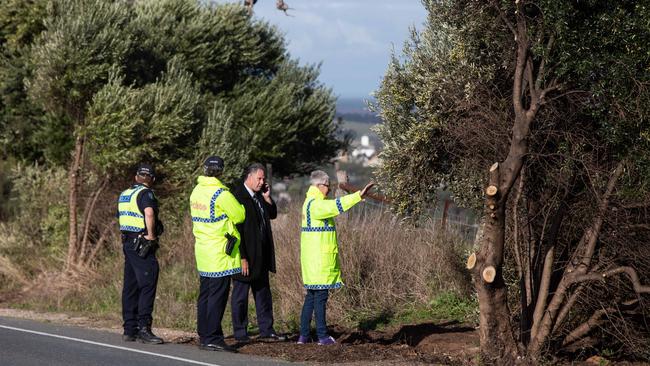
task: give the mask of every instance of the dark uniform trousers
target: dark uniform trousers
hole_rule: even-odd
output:
[[[270,288],[268,271],[263,271],[259,278],[250,282],[246,282],[235,280],[233,285],[231,306],[233,329],[235,338],[244,338],[248,335],[246,328],[248,324],[248,299],[249,289],[251,289],[255,300],[257,319],[259,328],[260,336],[264,337],[275,333],[273,326],[272,295]]]
[[[227,304],[229,293],[231,276],[217,277],[213,278],[200,276],[200,291],[197,303],[197,330],[201,344],[214,344],[223,341],[224,337],[221,324]]]
[[[154,253],[150,253],[144,258],[139,257],[132,248],[133,238],[123,238],[123,250],[125,259],[124,268],[124,281],[122,295],[122,312],[124,324],[124,334],[133,335],[137,333],[139,328],[150,328],[152,323],[152,315],[159,273],[159,265]]]

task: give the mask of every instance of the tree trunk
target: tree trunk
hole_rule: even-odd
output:
[[[474,278],[478,296],[480,315],[480,326],[479,330],[481,349],[481,362],[485,364],[514,364],[518,354],[517,344],[515,339],[510,321],[510,312],[507,299],[507,289],[501,272],[502,264],[493,261],[500,256],[495,256],[495,248],[499,242],[503,243],[504,225],[503,214],[505,210],[501,207],[495,220],[490,220],[486,223],[484,237],[478,256],[483,264],[476,267]],[[492,283],[488,283],[482,275],[483,267],[492,266],[496,269],[496,275]]]
[[[485,364],[515,364],[518,354],[517,344],[510,321],[510,312],[507,299],[507,289],[503,277],[502,272],[505,231],[505,204],[508,190],[503,191],[499,189],[500,177],[499,164],[495,163],[490,169],[490,180],[489,185],[486,189],[486,220],[483,237],[480,244],[480,248],[476,256],[478,264],[472,268],[479,301],[480,319],[480,330],[481,362]]]
[[[548,92],[558,88],[554,79],[548,87],[542,88],[545,79],[544,66],[545,59],[543,56],[536,69],[529,51],[530,43],[528,37],[527,20],[523,10],[524,2],[516,1],[516,23],[512,23],[501,9],[499,1],[492,1],[504,22],[512,32],[517,46],[513,83],[512,99],[514,112],[514,118],[508,155],[501,166],[496,162],[490,169],[490,183],[486,190],[486,209],[488,218],[480,249],[477,254],[477,263],[473,270],[480,308],[480,332],[481,362],[488,364],[511,365],[516,363],[520,354],[519,345],[516,341],[511,322],[507,299],[507,288],[504,282],[502,271],[504,256],[506,210],[509,194],[522,169],[525,157],[529,152],[528,142],[531,125]],[[552,36],[546,47],[547,55],[553,44]],[[494,276],[485,276],[494,272]]]
[[[68,199],[69,219],[69,238],[68,251],[66,263],[66,270],[68,271],[72,269],[76,263],[78,250],[79,250],[78,225],[78,202],[79,174],[81,163],[84,144],[84,140],[81,136],[77,136],[75,142],[75,148],[73,158],[69,172],[69,195]]]

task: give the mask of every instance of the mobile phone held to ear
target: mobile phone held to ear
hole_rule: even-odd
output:
[[[261,192],[264,193],[268,192],[269,191],[269,187],[268,183],[264,183],[261,188]]]

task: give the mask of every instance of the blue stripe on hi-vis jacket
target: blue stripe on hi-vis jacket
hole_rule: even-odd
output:
[[[336,200],[335,200],[337,208],[340,214],[344,212],[343,206],[342,206],[340,198],[336,198]]]

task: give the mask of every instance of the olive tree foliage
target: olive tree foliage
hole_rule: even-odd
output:
[[[236,85],[254,76],[266,76],[272,79],[280,65],[287,57],[283,38],[278,31],[267,23],[250,18],[242,6],[224,5],[209,6],[198,1],[186,0],[165,0],[161,1],[136,1],[134,10],[135,18],[132,23],[133,33],[138,34],[138,46],[133,49],[132,62],[127,72],[127,79],[140,83],[153,82],[165,68],[169,60],[174,57],[180,58],[183,67],[192,74],[203,92],[214,94],[230,91]]]
[[[645,211],[650,201],[648,159],[650,155],[649,26],[650,4],[646,1],[447,1],[423,1],[429,17],[421,32],[414,30],[401,55],[395,55],[377,93],[377,108],[384,122],[377,129],[384,143],[383,163],[378,172],[401,213],[417,217],[433,199],[435,190],[443,182],[465,206],[484,209],[485,234],[468,262],[475,279],[481,310],[481,349],[483,360],[488,363],[500,358],[514,362],[519,357],[538,359],[546,351],[580,346],[588,335],[602,340],[614,336],[621,351],[647,358],[648,330],[639,319],[647,319],[649,266],[646,242],[650,235]]]
[[[79,219],[80,189],[86,144],[87,108],[95,94],[107,83],[110,71],[123,66],[133,41],[127,30],[130,17],[127,4],[123,2],[110,2],[74,0],[52,2],[48,4],[48,16],[45,21],[45,31],[40,35],[32,49],[30,56],[34,63],[32,78],[27,81],[28,92],[32,102],[42,108],[52,120],[60,122],[58,128],[67,130],[74,147],[69,164],[69,195],[68,199],[69,215],[69,224],[68,255],[66,261],[66,269],[71,270],[85,261],[86,234],[81,239],[79,232],[87,232],[87,227],[79,228]],[[89,215],[93,210],[87,210],[85,215]],[[85,217],[82,222],[90,222]]]
[[[44,111],[28,100],[24,82],[31,74],[29,51],[34,39],[44,28],[43,22],[46,12],[46,0],[8,0],[0,2],[0,142],[3,159],[14,157],[31,161],[40,161],[47,160],[60,162],[67,159],[67,152],[70,148],[69,140],[64,138],[65,132],[57,128],[55,123],[43,117]]]
[[[190,187],[206,155],[218,154],[226,158],[228,181],[238,176],[245,165],[253,160],[273,163],[275,172],[286,174],[303,172],[333,156],[342,143],[336,136],[337,125],[333,121],[334,100],[331,91],[318,82],[318,66],[301,66],[287,54],[283,39],[273,26],[250,17],[241,5],[215,5],[193,0],[145,0],[132,2],[89,0],[53,0],[48,3],[42,32],[30,46],[26,87],[31,105],[44,111],[43,119],[64,133],[61,145],[70,147],[62,161],[47,160],[67,165],[69,174],[69,236],[68,271],[90,263],[98,243],[104,242],[114,226],[109,215],[99,222],[91,219],[106,193],[115,194],[133,173],[132,168],[140,161],[153,163],[164,180],[166,189],[182,192]]]
[[[191,138],[201,120],[203,98],[188,72],[180,69],[177,60],[172,60],[158,81],[147,84],[140,88],[125,85],[123,76],[116,72],[110,73],[108,83],[95,94],[88,110],[88,125],[86,129],[92,149],[90,159],[97,171],[110,176],[120,176],[138,161],[144,160],[155,161],[169,171],[190,171],[196,163],[189,160],[194,156],[194,147],[184,141]],[[179,180],[180,176],[170,178]]]

